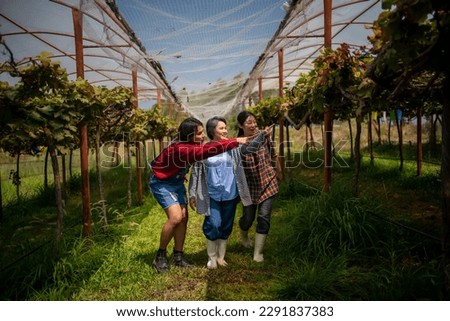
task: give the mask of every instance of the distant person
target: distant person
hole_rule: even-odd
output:
[[[182,121],[178,129],[177,138],[154,159],[151,163],[153,174],[150,180],[150,188],[157,201],[164,210],[167,216],[167,220],[162,229],[159,247],[153,265],[158,272],[169,272],[170,268],[167,256],[167,247],[172,238],[174,238],[173,265],[184,268],[192,266],[184,259],[183,249],[187,227],[188,217],[186,189],[184,184],[185,180],[185,176],[190,166],[194,163],[237,147],[240,144],[246,143],[249,139],[244,137],[238,138],[234,138],[203,144],[205,137],[203,129],[203,124],[198,119],[190,117]]]
[[[242,162],[252,201],[252,205],[243,206],[243,213],[239,220],[241,240],[244,247],[251,248],[251,242],[248,233],[256,217],[257,222],[254,247],[253,260],[260,263],[264,260],[263,253],[264,246],[270,227],[272,207],[275,197],[279,190],[279,183],[283,178],[283,174],[272,139],[269,135],[258,150],[253,154],[242,155]],[[259,131],[255,115],[248,111],[243,111],[237,115],[237,119],[239,128],[238,137],[250,137],[255,135]]]
[[[246,155],[256,151],[264,141],[266,135],[270,135],[271,129],[260,131],[250,144],[245,144],[240,147],[206,159],[194,164],[189,183],[189,203],[191,208],[200,214],[205,215],[202,229],[206,239],[206,243],[208,259],[207,269],[216,269],[217,265],[226,266],[225,258],[227,242],[233,227],[237,204],[241,200],[244,205],[251,205],[252,201],[242,165],[241,155]],[[228,138],[227,124],[225,118],[216,116],[208,120],[206,124],[206,133],[212,142],[217,142]]]

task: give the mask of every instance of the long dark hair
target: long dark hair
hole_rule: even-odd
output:
[[[251,112],[246,110],[244,110],[237,115],[237,121],[239,125],[243,126],[248,117],[253,116],[256,120],[256,116]],[[237,136],[240,137],[244,135],[244,132],[242,128],[240,127],[239,126]]]
[[[178,135],[177,140],[181,142],[187,142],[191,141],[194,135],[196,134],[198,126],[204,127],[201,121],[193,117],[189,117],[182,121],[179,126],[178,131]]]
[[[227,124],[226,119],[222,117],[218,116],[214,116],[207,121],[206,126],[206,132],[209,139],[210,137],[211,141],[214,137],[215,132],[215,128],[216,128],[218,123],[221,121],[226,124]]]

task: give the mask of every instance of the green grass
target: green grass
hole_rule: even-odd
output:
[[[185,248],[187,257],[196,267],[185,270],[173,268],[169,274],[158,275],[150,265],[158,247],[160,231],[165,221],[165,215],[146,188],[144,205],[126,208],[127,170],[120,168],[105,171],[104,179],[107,190],[109,230],[103,233],[100,223],[95,175],[91,175],[93,235],[89,240],[81,236],[81,211],[80,180],[77,175],[71,182],[66,207],[64,240],[60,256],[54,257],[52,244],[56,217],[51,190],[40,189],[32,196],[18,203],[10,202],[4,210],[0,228],[0,300],[164,300],[168,301],[185,300],[255,301],[260,300],[444,300],[443,279],[440,264],[440,244],[434,240],[388,222],[392,220],[439,237],[439,167],[432,164],[424,165],[424,176],[416,177],[414,164],[407,165],[402,172],[398,172],[398,161],[394,159],[376,159],[372,165],[365,157],[361,173],[361,195],[357,198],[351,194],[352,168],[333,168],[332,190],[327,195],[321,192],[322,168],[309,168],[302,166],[290,169],[275,202],[270,233],[267,239],[263,263],[252,262],[252,251],[240,246],[237,218],[228,245],[226,259],[229,265],[210,271],[205,267],[207,259],[204,237],[201,228],[203,218],[191,211]],[[249,235],[254,238],[254,226]],[[236,218],[242,213],[239,206]]]

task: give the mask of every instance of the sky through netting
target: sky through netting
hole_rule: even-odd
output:
[[[228,0],[224,1],[190,0],[171,0],[167,1],[151,0],[115,0],[120,12],[145,47],[148,55],[161,63],[167,79],[180,99],[194,115],[204,120],[215,114],[223,114],[231,108],[235,94],[246,78],[286,14],[287,4],[286,0]]]

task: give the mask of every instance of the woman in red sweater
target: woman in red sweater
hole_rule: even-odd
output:
[[[150,189],[158,202],[164,210],[167,216],[167,220],[162,229],[159,248],[155,259],[152,264],[158,272],[168,272],[170,268],[167,256],[167,247],[172,238],[174,239],[173,264],[180,267],[188,267],[192,266],[184,259],[183,251],[188,219],[187,198],[185,184],[185,176],[189,168],[193,163],[224,152],[237,147],[241,144],[245,144],[249,141],[249,137],[232,138],[204,144],[205,136],[203,125],[198,119],[190,117],[186,119],[179,125],[178,132],[178,137],[151,162],[153,174],[150,180]]]

